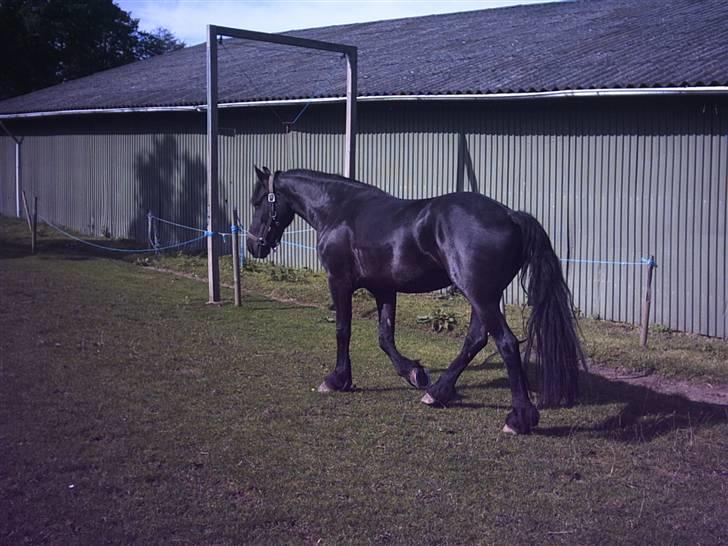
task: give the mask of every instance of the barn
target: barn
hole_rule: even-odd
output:
[[[536,216],[544,224],[562,260],[577,306],[583,314],[637,324],[644,285],[644,258],[656,257],[652,320],[676,330],[728,338],[727,252],[728,202],[728,3],[719,0],[580,0],[294,31],[289,35],[357,46],[359,63],[356,177],[403,198],[422,198],[453,191],[477,191]],[[181,225],[204,227],[206,211],[206,46],[202,44],[0,102],[0,214],[20,215],[19,190],[38,197],[40,214],[48,221],[86,234],[146,241],[146,211]],[[220,171],[219,210],[229,225],[232,209],[238,207],[245,225],[254,164],[281,170],[300,167],[342,173],[344,150],[345,61],[337,54],[226,38],[219,45]],[[283,264],[316,268],[315,235],[298,223],[275,259]],[[167,238],[184,237],[170,229]]]

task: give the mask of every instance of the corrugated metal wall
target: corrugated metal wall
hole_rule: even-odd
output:
[[[529,211],[542,221],[561,257],[589,263],[571,261],[566,268],[577,306],[587,315],[638,323],[645,267],[598,262],[634,262],[654,254],[659,265],[655,273],[653,320],[676,329],[728,338],[727,283],[728,100],[698,98],[603,99],[462,103],[361,103],[357,177],[401,197],[420,198],[461,190],[482,192],[515,208]],[[40,197],[40,212],[57,223],[85,232],[146,240],[146,209],[177,223],[205,227],[205,146],[203,114],[157,115],[89,116],[12,124],[13,129],[26,137],[23,148],[25,190]],[[310,106],[289,133],[280,122],[295,119],[301,108],[255,108],[221,112],[220,206],[228,226],[232,208],[238,205],[244,225],[251,218],[248,202],[254,178],[252,164],[283,170],[298,167],[340,172],[343,164],[343,106]],[[313,233],[297,218],[275,260],[286,265],[317,268]],[[12,148],[0,142],[3,213],[8,214],[7,173],[14,173]],[[172,228],[162,231],[162,242],[184,239],[194,235]],[[511,289],[509,299],[518,299],[518,290]]]

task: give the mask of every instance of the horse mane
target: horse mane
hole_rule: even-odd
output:
[[[345,186],[352,189],[369,190],[379,193],[387,193],[382,190],[372,185],[349,178],[334,174],[326,173],[318,171],[306,169],[291,169],[281,174],[298,178],[302,178],[311,181],[323,182],[329,184],[340,186]]]

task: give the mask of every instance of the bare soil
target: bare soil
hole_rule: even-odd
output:
[[[651,370],[646,372],[635,372],[627,369],[596,363],[592,361],[589,366],[590,372],[610,380],[646,388],[656,392],[668,395],[677,395],[692,401],[718,405],[728,406],[728,383],[712,383],[699,379],[687,380],[661,376],[660,374]]]

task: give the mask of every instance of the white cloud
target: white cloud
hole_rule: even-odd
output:
[[[267,32],[279,32],[289,30],[414,16],[491,8],[507,5],[537,3],[555,0],[459,0],[437,1],[403,0],[115,0],[117,5],[140,20],[140,29],[151,30],[160,26],[169,29],[178,38],[190,45],[204,42],[206,38],[206,25],[211,24]]]

